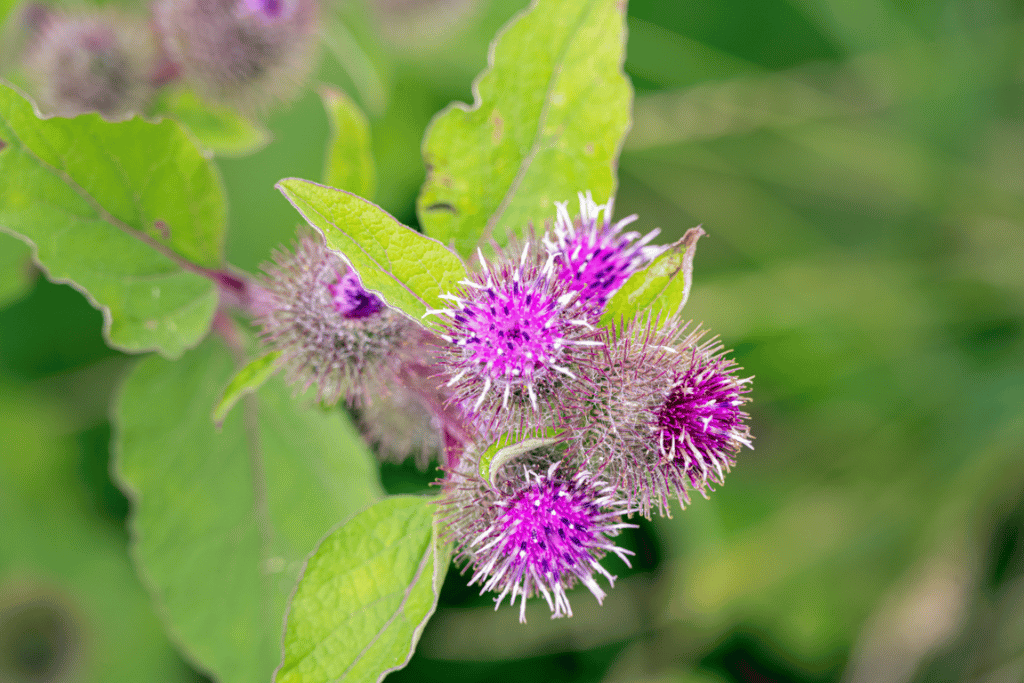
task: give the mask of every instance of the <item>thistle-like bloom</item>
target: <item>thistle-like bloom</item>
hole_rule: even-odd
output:
[[[288,100],[295,94],[312,68],[317,36],[317,0],[157,0],[154,6],[154,18],[168,55],[194,87],[207,97],[249,110],[259,110],[276,100]]]
[[[565,380],[576,380],[574,366],[580,348],[599,343],[590,339],[593,329],[583,316],[577,293],[555,275],[552,258],[545,259],[527,242],[516,260],[502,255],[490,266],[479,254],[480,270],[461,282],[463,290],[457,294],[440,295],[452,303],[452,308],[430,312],[441,316],[445,329],[442,338],[449,343],[444,362],[454,396],[471,414],[494,418],[501,412],[504,423],[513,429],[537,423],[542,404],[548,405]]]
[[[545,245],[554,259],[558,278],[572,290],[579,293],[580,301],[590,315],[599,317],[609,299],[630,276],[644,267],[662,251],[664,247],[646,246],[660,231],[656,229],[641,237],[639,232],[622,232],[623,228],[638,219],[634,214],[611,224],[613,200],[604,205],[597,205],[589,192],[579,194],[580,213],[574,218],[570,217],[566,202],[556,202],[557,218],[551,232],[545,236]]]
[[[657,409],[655,421],[657,438],[663,461],[685,472],[694,488],[701,489],[709,482],[723,483],[725,474],[735,463],[735,456],[742,446],[752,448],[746,414],[741,408],[748,400],[750,378],[738,379],[734,374],[738,368],[732,360],[725,358],[720,345],[695,345],[680,351],[686,358],[685,369],[674,376],[671,391]]]
[[[476,489],[463,483],[462,498],[469,490],[472,494],[467,501],[456,495],[449,505],[456,515],[458,560],[467,560],[474,570],[469,585],[481,584],[481,592],[496,591],[495,608],[510,594],[510,605],[520,598],[520,621],[525,623],[525,605],[528,598],[541,594],[551,610],[553,618],[573,615],[566,591],[578,582],[586,586],[600,603],[606,594],[597,582],[595,574],[603,575],[612,586],[615,579],[599,562],[606,554],[613,553],[629,566],[628,556],[634,553],[617,546],[610,540],[623,529],[636,526],[621,522],[621,516],[632,512],[614,490],[582,471],[570,477],[557,472],[560,462],[554,462],[543,475],[524,467],[521,476],[499,482],[496,490],[480,482]]]
[[[108,117],[119,117],[144,110],[154,92],[149,79],[156,62],[156,48],[143,22],[109,13],[74,17],[49,13],[35,8],[40,15],[37,28],[38,32],[26,56],[26,73],[35,84],[35,91],[43,109],[61,116],[72,116],[96,111]]]
[[[589,466],[614,483],[630,502],[636,502],[642,515],[649,517],[653,507],[667,515],[673,497],[683,506],[689,503],[689,489],[697,490],[703,495],[715,485],[723,483],[725,473],[735,464],[735,456],[742,446],[752,447],[743,406],[748,397],[750,379],[737,379],[734,374],[739,368],[725,356],[717,339],[702,342],[705,332],[671,322],[659,330],[653,321],[635,322],[621,330],[608,332],[605,346],[595,351],[594,372],[589,374],[586,389],[579,393],[571,411],[581,451],[589,453]]]
[[[418,337],[412,323],[388,307],[374,294],[362,289],[356,275],[318,240],[304,236],[299,242],[294,253],[275,251],[275,264],[264,266],[267,277],[265,284],[270,295],[259,320],[265,340],[283,353],[288,380],[304,389],[316,382],[320,400],[335,403],[343,393],[350,404],[363,404],[392,374],[403,348]]]

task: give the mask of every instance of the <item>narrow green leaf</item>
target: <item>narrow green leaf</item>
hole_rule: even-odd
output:
[[[684,237],[671,245],[646,268],[630,277],[613,296],[607,305],[601,320],[603,325],[608,326],[631,320],[638,314],[647,310],[662,324],[677,315],[686,303],[691,288],[693,260],[698,239],[706,233],[700,226],[688,230]]]
[[[279,366],[278,361],[281,355],[280,351],[274,351],[254,360],[238,371],[228,384],[214,410],[213,415],[213,420],[216,426],[221,427],[227,415],[241,398],[258,390],[277,370]]]
[[[180,89],[168,93],[159,99],[153,111],[155,115],[170,117],[183,125],[196,137],[202,147],[216,155],[225,156],[246,156],[261,149],[270,142],[272,135],[265,127],[242,116],[237,111],[224,106],[203,101],[194,93],[188,90]]]
[[[32,274],[31,249],[29,245],[12,236],[0,232],[0,308],[18,299],[29,290],[33,279]]]
[[[111,124],[94,113],[73,118],[38,119],[30,103],[13,89],[0,83],[0,227],[35,245],[37,259],[52,280],[74,284],[104,313],[106,337],[111,345],[132,352],[155,350],[174,358],[199,341],[208,330],[217,304],[215,283],[199,273],[221,265],[225,225],[225,204],[220,181],[211,163],[198,152],[187,134],[173,121],[156,124],[137,119]]]
[[[410,496],[395,496],[384,500],[363,511],[328,536],[309,559],[289,608],[284,639],[284,659],[275,676],[275,683],[308,683],[380,681],[386,673],[403,667],[410,658],[425,625],[434,610],[450,559],[450,549],[440,546],[432,499]]]
[[[297,178],[288,178],[280,181],[276,186],[311,225],[323,234],[330,249],[340,252],[356,270],[365,288],[379,293],[389,304],[425,325],[437,325],[434,317],[423,318],[429,310],[445,307],[439,295],[456,289],[458,281],[466,277],[465,267],[459,257],[436,241],[405,226],[379,207],[355,195]]]
[[[625,3],[620,0],[589,0],[582,2],[536,0],[529,9],[514,20],[492,45],[489,67],[474,84],[475,100],[472,108],[457,102],[434,119],[426,135],[422,151],[429,174],[416,204],[424,232],[468,256],[482,236],[491,236],[501,244],[531,224],[539,229],[554,216],[553,202],[569,200],[588,188],[600,203],[614,194],[617,157],[629,122],[631,89],[623,73]]]
[[[137,364],[115,401],[115,474],[132,500],[132,553],[140,573],[155,598],[169,633],[196,664],[223,683],[267,681],[280,660],[280,637],[286,605],[305,557],[330,528],[380,496],[375,463],[350,421],[339,411],[328,412],[296,402],[280,380],[271,379],[257,395],[245,398],[244,409],[228,415],[220,431],[213,426],[209,411],[235,370],[231,356],[219,342],[210,339],[176,363],[151,355]]]
[[[504,434],[492,443],[480,457],[479,466],[479,474],[494,487],[497,474],[505,464],[523,454],[542,447],[552,445],[562,440],[558,437],[566,430],[561,428],[547,428],[543,430],[539,429],[525,437],[511,433]]]
[[[356,194],[367,199],[372,199],[376,184],[375,173],[371,147],[369,124],[364,114],[346,93],[324,86],[319,92],[331,123],[332,135],[326,154],[323,176],[326,185]]]

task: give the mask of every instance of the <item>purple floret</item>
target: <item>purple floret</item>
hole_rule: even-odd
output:
[[[745,413],[741,408],[748,398],[744,395],[749,391],[749,380],[739,380],[730,373],[736,368],[731,362],[717,355],[705,356],[695,349],[689,368],[678,378],[656,417],[657,436],[663,455],[686,472],[695,488],[702,489],[708,481],[723,482],[725,472],[735,463],[734,455],[742,445],[751,447]]]
[[[360,280],[354,271],[349,270],[337,280],[338,281],[327,286],[332,298],[335,309],[343,317],[350,320],[367,318],[380,312],[386,306],[377,295],[363,289]]]

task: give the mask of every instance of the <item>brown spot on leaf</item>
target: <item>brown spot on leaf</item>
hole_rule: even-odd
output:
[[[170,229],[168,225],[165,221],[161,220],[155,220],[154,223],[154,228],[160,235],[162,239],[166,240],[170,240]]]
[[[0,139],[0,151],[2,151],[7,145],[7,144],[4,140]]]
[[[594,144],[592,143],[588,143],[585,147],[585,153],[589,155],[593,155],[595,151]]]
[[[449,203],[445,202],[439,202],[430,205],[426,207],[426,211],[446,211],[451,213],[454,215],[458,215],[458,211],[455,206]]]

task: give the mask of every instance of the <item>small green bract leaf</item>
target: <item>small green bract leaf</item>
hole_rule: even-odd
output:
[[[458,281],[466,277],[466,269],[459,257],[436,241],[405,226],[379,207],[355,195],[297,178],[282,179],[277,185],[308,223],[322,233],[329,248],[341,253],[357,272],[365,289],[379,293],[387,303],[424,325],[436,325],[436,317],[423,318],[427,312],[445,306],[439,295],[456,289]]]
[[[494,487],[495,477],[502,467],[511,460],[520,455],[544,446],[552,445],[560,441],[559,436],[566,431],[560,428],[548,428],[544,430],[537,430],[535,434],[526,438],[510,433],[504,434],[491,444],[480,457],[479,468],[480,475]]]
[[[450,559],[450,549],[440,546],[431,499],[411,496],[395,496],[384,500],[363,511],[328,536],[309,559],[290,606],[285,630],[283,662],[274,679],[276,683],[310,683],[379,681],[387,673],[407,664],[425,625],[434,610]]]
[[[692,270],[697,240],[706,233],[700,226],[688,230],[684,237],[671,245],[645,269],[631,276],[613,296],[607,305],[601,320],[603,325],[608,326],[631,320],[640,313],[648,310],[653,318],[663,324],[677,315],[686,303],[692,283]]]
[[[139,362],[124,383],[114,407],[115,476],[132,501],[132,555],[171,636],[191,660],[221,683],[246,683],[269,680],[280,659],[281,631],[288,599],[307,555],[332,527],[381,496],[375,462],[352,423],[341,411],[327,412],[298,403],[280,380],[273,377],[258,394],[244,399],[244,409],[230,413],[219,431],[211,423],[209,409],[236,370],[230,352],[213,338],[173,363],[152,354]]]
[[[325,86],[319,92],[331,123],[332,135],[326,154],[323,177],[326,185],[339,189],[349,191],[367,199],[372,199],[376,184],[368,121],[356,104],[342,92]]]
[[[95,113],[71,118],[38,119],[30,103],[13,89],[0,83],[0,227],[35,245],[37,259],[52,280],[74,284],[104,313],[106,334],[110,345],[132,352],[154,350],[173,358],[197,343],[207,333],[218,301],[215,284],[199,272],[221,266],[226,212],[222,188],[212,164],[200,154],[187,134],[172,120],[155,124],[139,119],[110,124]]]
[[[242,116],[228,107],[202,101],[193,92],[186,90],[177,90],[166,95],[157,102],[153,113],[173,118],[187,128],[196,138],[202,147],[217,155],[224,156],[243,156],[251,154],[261,149],[270,142],[272,135],[265,127]]]
[[[512,22],[491,47],[490,66],[475,83],[475,101],[472,109],[457,103],[437,116],[428,130],[422,150],[429,175],[416,204],[423,232],[453,246],[463,256],[470,254],[481,237],[491,236],[502,245],[510,234],[520,234],[531,223],[539,230],[554,216],[553,202],[573,199],[579,191],[590,190],[600,202],[614,194],[616,161],[629,120],[631,89],[621,69],[624,56],[624,2],[617,0],[590,0],[583,2],[539,0]]]
[[[215,407],[213,414],[213,421],[219,428],[233,407],[242,397],[259,389],[278,369],[278,360],[281,355],[281,351],[274,351],[252,361],[238,372],[227,385],[220,400]]]

